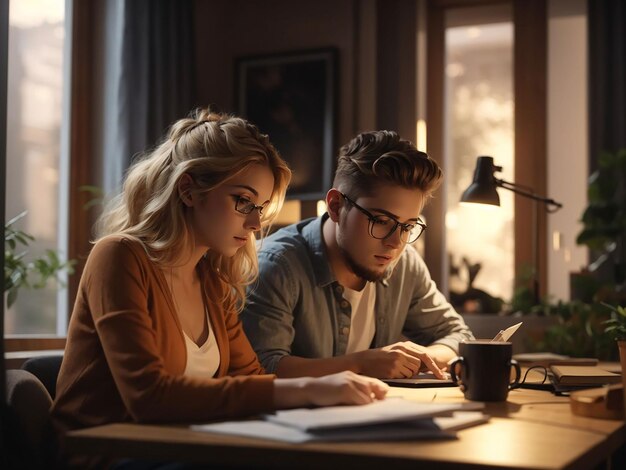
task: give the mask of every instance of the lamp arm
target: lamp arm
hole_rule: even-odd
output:
[[[520,195],[537,201],[542,202],[546,205],[549,212],[554,212],[563,207],[562,204],[550,198],[540,196],[534,193],[528,189],[523,189],[517,184],[513,183],[500,179],[495,178],[496,185]]]

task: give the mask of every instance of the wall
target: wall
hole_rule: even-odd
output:
[[[216,0],[208,2],[197,0],[195,6],[197,89],[198,105],[211,104],[224,111],[234,111],[235,60],[239,57],[329,47],[337,47],[339,53],[338,122],[336,133],[336,148],[350,140],[357,132],[379,128],[395,129],[411,140],[415,140],[415,68],[416,2],[412,0],[319,0],[312,2],[281,0],[254,2],[243,0]]]
[[[336,147],[350,138],[354,131],[355,58],[357,54],[356,37],[358,30],[358,1],[348,0],[321,0],[313,2],[302,2],[286,0],[269,0],[258,2],[243,0],[217,0],[209,2],[197,1],[195,5],[196,17],[197,94],[200,105],[213,104],[223,111],[234,111],[235,58],[260,54],[267,54],[335,46],[339,51],[338,123]]]
[[[548,196],[565,204],[560,211],[548,216],[548,291],[556,299],[569,300],[569,273],[587,265],[587,247],[576,246],[575,239],[582,227],[579,220],[586,205],[586,194],[588,163],[587,63],[587,25],[586,18],[587,0],[550,0],[548,6],[548,144]]]

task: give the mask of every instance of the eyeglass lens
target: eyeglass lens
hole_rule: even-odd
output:
[[[379,239],[385,239],[392,235],[395,230],[401,230],[400,236],[401,240],[406,243],[412,243],[416,241],[423,232],[423,227],[416,223],[410,231],[405,231],[402,225],[390,218],[382,216],[379,216],[370,222],[370,233],[372,237]]]
[[[257,209],[261,216],[266,205],[257,205],[248,199],[240,197],[236,200],[235,210],[241,213],[246,215],[250,214],[253,210]]]

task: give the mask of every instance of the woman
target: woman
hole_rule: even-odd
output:
[[[291,173],[268,140],[256,127],[242,119],[201,110],[173,124],[165,141],[130,169],[121,194],[107,208],[98,223],[98,239],[86,263],[70,323],[64,360],[60,372],[52,415],[59,432],[113,422],[194,422],[247,415],[277,409],[312,405],[363,404],[384,397],[387,387],[381,382],[347,372],[321,378],[279,379],[264,373],[240,325],[238,314],[244,303],[245,287],[258,275],[254,233],[267,226],[281,206]]]

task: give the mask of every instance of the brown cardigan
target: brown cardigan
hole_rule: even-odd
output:
[[[52,419],[58,431],[64,431],[115,422],[200,422],[218,418],[242,416],[270,410],[273,406],[273,376],[265,374],[242,329],[237,313],[223,309],[217,301],[217,279],[203,279],[205,301],[208,306],[211,325],[220,351],[221,362],[215,378],[186,377],[182,375],[186,365],[186,350],[184,337],[165,278],[157,265],[149,260],[140,242],[120,236],[109,236],[95,245],[86,263],[70,323],[65,354],[58,379],[56,399],[52,408]]]

